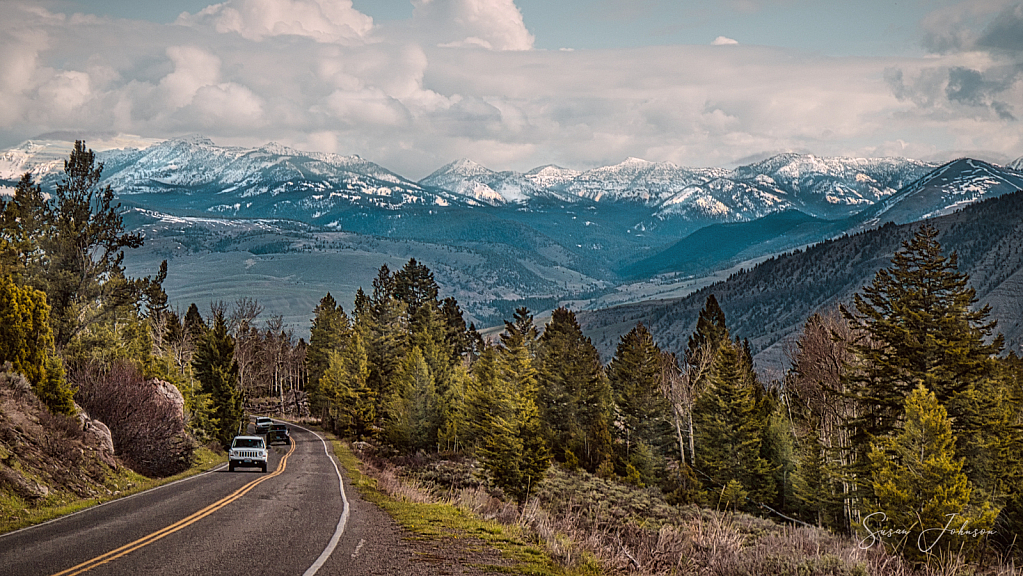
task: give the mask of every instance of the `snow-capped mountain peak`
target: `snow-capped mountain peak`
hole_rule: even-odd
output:
[[[865,222],[864,227],[870,227],[886,222],[905,223],[948,214],[971,203],[1023,189],[1023,176],[1014,170],[1001,168],[980,160],[964,158],[945,163],[901,190],[895,195],[864,210],[861,216]]]

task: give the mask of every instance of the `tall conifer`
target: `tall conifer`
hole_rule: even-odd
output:
[[[621,338],[614,357],[606,368],[615,408],[614,434],[619,455],[616,471],[627,478],[637,479],[645,484],[656,482],[659,471],[663,468],[664,458],[672,453],[675,440],[670,404],[661,391],[660,380],[660,360],[661,352],[654,342],[651,333],[641,322]]]
[[[598,466],[611,456],[610,433],[611,399],[610,387],[604,374],[598,353],[588,338],[583,335],[573,312],[559,307],[554,313],[541,338],[541,366],[539,374],[539,392],[538,403],[543,424],[551,444],[552,452],[556,459],[569,464],[579,463],[590,472],[595,472]]]
[[[238,370],[234,357],[234,341],[228,333],[223,309],[213,309],[211,326],[203,334],[197,346],[192,362],[193,370],[196,377],[202,385],[204,393],[208,393],[212,402],[211,423],[215,428],[214,436],[226,447],[230,445],[232,437],[242,431],[241,427],[243,414],[242,405],[242,396],[237,386]]]
[[[985,459],[985,427],[992,416],[987,389],[996,369],[993,357],[1003,346],[1003,336],[991,337],[996,323],[987,321],[991,308],[970,309],[977,301],[974,289],[969,287],[967,275],[957,272],[957,254],[944,257],[937,239],[938,230],[924,223],[893,257],[891,267],[878,272],[870,285],[854,296],[855,313],[845,310],[846,318],[860,329],[865,337],[853,347],[858,359],[847,379],[850,390],[859,405],[860,416],[851,422],[853,445],[860,447],[853,470],[860,478],[866,478],[867,447],[870,442],[892,436],[899,431],[905,412],[905,398],[918,386],[922,385],[933,392],[938,402],[948,410],[954,431],[958,437],[957,453],[968,457],[966,467],[971,479],[978,480],[991,474],[980,465]]]

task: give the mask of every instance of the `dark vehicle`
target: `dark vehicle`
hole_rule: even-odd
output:
[[[258,436],[237,436],[233,439],[229,454],[229,471],[233,472],[236,467],[259,467],[263,472],[267,472],[267,460],[268,452],[263,438]]]
[[[266,417],[257,417],[255,424],[255,433],[260,435],[265,434],[269,431],[270,427],[273,423],[273,419]]]
[[[267,442],[270,446],[276,442],[281,442],[286,444],[290,444],[290,433],[287,425],[279,423],[275,423],[270,426],[270,428],[267,434]]]

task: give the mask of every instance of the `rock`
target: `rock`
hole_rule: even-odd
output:
[[[28,500],[34,500],[46,497],[49,493],[48,487],[28,478],[24,476],[16,470],[5,465],[0,464],[0,486],[7,486],[20,496]]]
[[[101,459],[109,465],[116,466],[116,461],[114,457],[115,449],[110,429],[102,422],[92,418],[86,411],[76,404],[75,405],[76,411],[88,444],[96,447]]]
[[[185,403],[183,396],[176,386],[169,382],[157,379],[153,379],[149,383],[153,385],[157,394],[164,398],[174,406],[175,412],[182,421],[184,421],[185,415],[184,407]]]
[[[96,438],[101,447],[102,451],[113,455],[114,451],[114,446],[111,432],[107,426],[102,422],[98,420],[90,420],[89,425],[85,430],[86,433]]]

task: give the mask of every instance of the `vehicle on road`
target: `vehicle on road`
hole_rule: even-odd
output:
[[[290,444],[290,433],[286,424],[280,423],[273,423],[266,435],[268,445],[272,445],[277,442],[281,442],[286,444]]]
[[[229,451],[229,471],[233,472],[236,467],[259,467],[263,473],[267,471],[267,465],[268,451],[263,437],[257,436],[236,436],[232,441],[231,447]]]
[[[260,435],[265,434],[269,431],[270,427],[273,423],[272,419],[268,417],[257,417],[255,424],[255,433]]]

